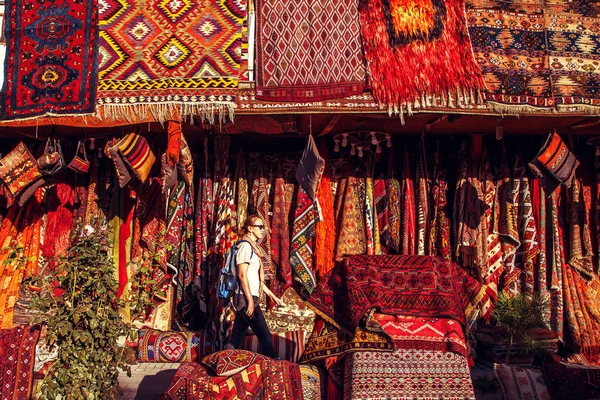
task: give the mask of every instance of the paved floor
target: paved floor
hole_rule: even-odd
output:
[[[117,396],[117,400],[154,400],[161,396],[163,392],[167,389],[180,363],[141,363],[131,366],[131,378],[124,373],[119,373],[119,383],[122,390],[122,394]]]

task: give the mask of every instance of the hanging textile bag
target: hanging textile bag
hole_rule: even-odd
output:
[[[39,170],[37,162],[24,143],[20,142],[15,148],[0,160],[0,180],[4,183],[7,193],[7,205],[10,206],[16,199],[20,205],[23,205],[44,182],[42,175]]]
[[[78,173],[86,174],[89,170],[90,162],[88,161],[86,151],[85,144],[79,141],[77,147],[75,155],[72,161],[69,163],[68,168]],[[79,157],[81,153],[82,157]]]
[[[44,154],[37,160],[40,172],[44,175],[53,175],[61,171],[66,167],[66,163],[64,159],[61,146],[60,141],[56,139],[48,138],[44,151]]]

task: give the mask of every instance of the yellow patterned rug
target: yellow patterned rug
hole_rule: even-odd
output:
[[[102,0],[99,7],[100,20],[98,110],[101,117],[130,119],[151,116],[160,121],[172,118],[198,117],[213,122],[216,114],[222,121],[227,115],[232,117],[242,56],[242,26],[246,17],[246,0]]]

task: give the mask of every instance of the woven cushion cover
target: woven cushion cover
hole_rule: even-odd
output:
[[[194,332],[189,332],[161,331],[143,328],[138,331],[138,340],[137,361],[144,362],[190,362],[197,361],[201,339],[200,335]]]
[[[247,368],[251,365],[266,360],[270,360],[270,358],[244,350],[235,349],[233,350],[225,350],[217,352],[205,357],[201,361],[202,364],[210,368],[219,376],[230,376]]]

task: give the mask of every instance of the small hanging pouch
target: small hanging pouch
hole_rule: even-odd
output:
[[[61,146],[59,140],[48,138],[44,151],[44,154],[37,160],[40,172],[44,175],[53,175],[65,168],[66,164],[63,155]]]
[[[90,162],[88,161],[86,151],[85,144],[79,141],[77,147],[75,155],[71,162],[69,163],[68,167],[77,173],[86,174],[89,170]]]

